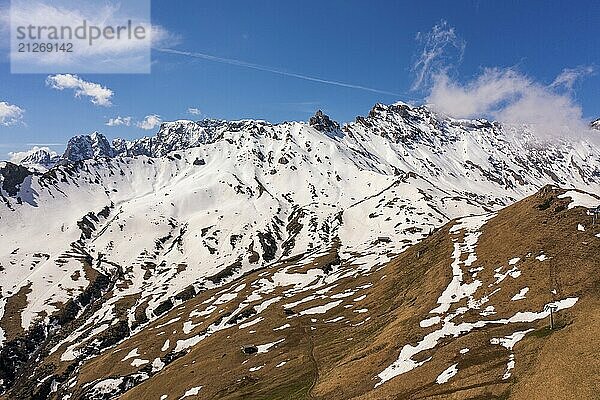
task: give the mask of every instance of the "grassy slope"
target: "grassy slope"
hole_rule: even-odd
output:
[[[178,398],[190,387],[203,386],[198,398],[221,399],[384,399],[388,398],[493,399],[597,398],[600,389],[597,378],[600,374],[600,340],[597,336],[600,326],[600,240],[594,236],[600,231],[600,226],[593,227],[585,209],[566,210],[567,200],[557,199],[558,191],[545,190],[502,211],[485,225],[477,247],[477,265],[486,266],[477,279],[483,280],[482,292],[494,279],[494,269],[514,257],[521,257],[521,278],[505,280],[490,302],[497,308],[495,318],[509,317],[522,310],[539,311],[547,302],[575,296],[580,299],[573,308],[561,311],[557,317],[558,329],[549,333],[546,320],[529,323],[489,326],[459,337],[445,339],[432,350],[421,353],[416,358],[434,357],[430,362],[398,377],[374,390],[378,374],[395,360],[404,344],[415,343],[434,328],[421,328],[419,324],[437,304],[437,298],[451,279],[452,240],[449,234],[450,224],[399,256],[383,268],[368,275],[342,280],[330,293],[338,293],[372,283],[370,287],[344,300],[343,305],[355,304],[352,308],[339,307],[324,314],[288,317],[281,305],[306,298],[306,292],[275,304],[261,314],[263,321],[245,329],[232,328],[216,333],[198,344],[186,355],[178,359],[147,381],[128,391],[121,399],[153,399],[169,393],[169,399]],[[129,374],[137,370],[121,360],[132,348],[139,347],[142,358],[151,360],[160,355],[165,338],[170,337],[172,345],[181,334],[175,326],[158,330],[149,329],[178,316],[185,316],[215,294],[216,290],[203,293],[176,308],[116,348],[87,362],[81,369],[77,388],[100,378]],[[508,380],[502,380],[509,354],[505,347],[490,345],[490,339],[530,328],[536,329],[515,346],[516,369]],[[286,341],[264,354],[244,355],[240,347],[272,342],[282,338]],[[444,385],[435,384],[436,375],[454,363],[458,363],[459,373]],[[262,271],[248,275],[229,285],[233,288],[243,282],[248,286],[241,292],[252,291],[251,284],[261,278]],[[221,306],[222,314],[213,313],[198,330],[235,308],[235,303]],[[510,298],[525,286],[530,288],[525,300],[514,302]],[[324,304],[324,300],[314,300],[295,307],[297,311]],[[474,322],[481,318],[474,310],[458,318]],[[534,257],[542,252],[551,258],[540,263]],[[292,327],[276,332],[272,329],[286,323]],[[324,322],[339,316],[346,318],[338,323]],[[580,222],[588,228],[584,233],[576,229]],[[352,300],[363,294],[368,296],[356,303]],[[463,347],[471,350],[466,354],[458,354]],[[367,313],[353,312],[359,309],[369,309]],[[327,256],[316,263],[328,263]],[[263,365],[257,372],[248,369]]]

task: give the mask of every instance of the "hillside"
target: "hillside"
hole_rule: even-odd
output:
[[[390,106],[376,105],[367,116],[341,126],[319,112],[307,123],[272,124],[262,121],[180,121],[164,124],[154,137],[109,143],[101,134],[75,137],[58,163],[47,171],[0,162],[0,286],[2,290],[0,328],[0,380],[6,398],[122,398],[180,398],[188,390],[202,398],[321,398],[457,396],[517,396],[545,378],[560,396],[562,374],[551,375],[540,357],[559,357],[559,346],[553,340],[562,336],[581,347],[580,360],[591,354],[592,339],[575,343],[574,337],[594,328],[594,269],[597,264],[598,232],[586,208],[568,208],[569,198],[559,198],[561,186],[600,194],[600,152],[594,145],[581,141],[542,143],[529,132],[482,120],[458,120],[399,103]],[[558,303],[557,330],[549,335],[544,304]],[[596,207],[597,197],[569,192],[578,201]]]
[[[600,227],[581,205],[600,204],[600,198],[546,187],[539,193],[496,213],[459,219],[448,224],[392,260],[365,269],[353,262],[334,263],[335,251],[307,260],[286,260],[195,296],[101,355],[73,366],[70,360],[60,362],[60,354],[79,345],[63,346],[32,371],[37,374],[54,364],[61,373],[76,372],[56,393],[56,399],[71,393],[72,398],[107,398],[125,392],[123,399],[156,398],[179,398],[198,387],[199,398],[332,398],[511,398],[592,398],[598,390],[598,328]],[[546,304],[556,304],[555,329],[550,331]],[[26,393],[25,376],[17,393]]]

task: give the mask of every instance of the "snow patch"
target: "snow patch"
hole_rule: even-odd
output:
[[[439,316],[433,316],[433,317],[423,320],[419,323],[422,328],[426,328],[437,324],[440,323],[441,319]]]
[[[504,380],[508,379],[511,375],[511,371],[515,366],[515,355],[511,352],[516,344],[525,337],[527,333],[531,332],[535,329],[531,329],[524,331],[518,331],[508,336],[501,338],[492,338],[489,343],[496,345],[500,345],[511,351],[507,364],[507,368],[502,378]]]
[[[474,280],[470,283],[465,284],[463,281],[463,272],[460,266],[470,267],[477,259],[475,252],[475,248],[478,240],[481,234],[480,229],[491,218],[496,214],[491,213],[481,216],[467,217],[459,220],[450,230],[451,235],[464,231],[463,243],[454,242],[454,247],[452,267],[452,279],[450,283],[438,299],[439,306],[431,311],[431,313],[440,314],[447,312],[450,308],[451,304],[458,302],[464,298],[472,296],[481,285],[480,281]],[[463,262],[461,258],[464,252],[468,254],[467,259]]]
[[[186,398],[186,397],[197,396],[202,388],[202,386],[197,386],[199,387],[194,387],[186,391],[182,397],[180,397],[180,400]]]
[[[515,301],[522,300],[526,298],[525,296],[528,292],[529,291],[529,287],[524,287],[526,288],[522,288],[519,293],[515,294],[511,299],[511,301]]]
[[[453,364],[441,373],[436,379],[436,383],[439,384],[443,384],[448,382],[451,378],[455,376],[458,372],[457,364]]]
[[[303,315],[322,314],[336,307],[342,303],[342,300],[338,300],[324,305],[315,307],[305,310],[302,311],[298,314]]]
[[[262,317],[258,317],[253,320],[243,323],[239,325],[239,329],[243,329],[251,326],[256,324],[260,322],[265,318]]]
[[[565,198],[571,198],[571,201],[568,206],[568,209],[572,209],[576,207],[582,207],[590,209],[595,208],[600,206],[600,199],[587,193],[583,193],[576,191],[572,190],[558,196],[558,198],[564,199]]]
[[[136,358],[131,362],[131,366],[136,367],[138,367],[146,364],[149,363],[149,360],[142,359],[138,358]]]
[[[132,358],[136,357],[140,355],[139,352],[138,348],[136,347],[127,354],[121,361],[125,361],[131,358]]]
[[[278,344],[286,340],[284,339],[280,339],[280,340],[273,342],[257,346],[258,351],[256,352],[259,353],[267,353],[270,349]]]

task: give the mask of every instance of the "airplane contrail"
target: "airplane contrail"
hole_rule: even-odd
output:
[[[274,68],[262,65],[250,63],[244,61],[233,59],[219,57],[203,53],[184,51],[166,48],[154,48],[154,50],[164,53],[166,53],[202,59],[209,61],[227,64],[262,71],[280,75],[314,82],[360,90],[400,97],[401,95],[396,93],[353,84],[330,80],[320,78],[281,70]]]

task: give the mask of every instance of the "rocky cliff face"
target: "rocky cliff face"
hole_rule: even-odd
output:
[[[225,123],[221,121],[208,120],[199,122],[187,121],[183,121],[167,122],[162,124],[157,134],[152,137],[146,137],[132,141],[128,141],[121,139],[114,139],[113,145],[117,154],[124,156],[130,156],[145,155],[151,157],[158,157],[163,156],[175,150],[182,150],[210,143],[214,139],[219,127]]]

